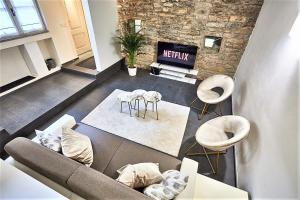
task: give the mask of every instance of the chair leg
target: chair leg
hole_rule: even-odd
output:
[[[204,105],[202,108],[202,109],[197,107],[194,105],[197,100],[201,100],[197,97],[191,102],[190,107],[195,109],[199,111],[198,116],[198,120],[201,120],[204,115],[207,111],[209,105],[206,103]]]
[[[200,115],[198,115],[198,119],[201,120],[202,119],[204,115],[207,111],[209,104],[205,103],[203,108],[201,112],[201,115],[199,112]]]
[[[199,142],[196,141],[186,150],[185,155],[187,155],[190,150]]]
[[[130,112],[130,116],[132,116],[131,111],[131,107],[132,107],[130,102],[128,102],[129,112]]]
[[[196,97],[190,104],[190,107],[198,110],[202,110],[201,109],[195,106],[194,107],[194,103],[200,98]]]
[[[155,102],[156,107],[156,111],[157,119],[158,121],[158,109],[157,102]]]
[[[223,116],[221,105],[222,102],[221,101],[218,105],[220,113],[220,116]]]
[[[219,162],[220,152],[217,152],[216,163],[216,175],[218,172],[219,166]]]
[[[136,105],[137,99],[135,99],[134,102],[134,109],[133,107],[134,111],[136,109]]]
[[[145,119],[147,108],[147,103],[144,98],[144,101],[145,109],[143,118]]]
[[[221,107],[221,103],[223,102],[219,102],[216,107],[217,107],[216,110],[217,110],[218,108],[219,112],[217,111],[213,111],[213,113],[215,113],[219,118],[219,116],[223,116],[222,108]]]
[[[152,112],[154,112],[154,102],[150,102],[152,103]]]
[[[120,108],[121,107],[120,111],[122,114],[122,107],[123,101],[121,101],[120,106],[121,104]]]
[[[206,157],[212,170],[213,175],[218,173],[219,166],[219,162],[220,154],[224,154],[227,153],[227,149],[225,152],[207,152],[207,150],[203,147],[202,146],[203,152],[192,153],[188,153],[197,143],[196,141],[195,143],[191,145],[185,153],[185,155],[190,156],[198,156],[196,155],[204,156]],[[215,168],[213,165],[209,157],[209,155],[215,155],[217,156],[215,160]]]
[[[138,111],[137,115],[139,118],[139,99],[137,99],[138,105]]]
[[[216,174],[216,172],[213,166],[207,153],[204,147],[202,147],[206,157],[212,170],[213,174]]]

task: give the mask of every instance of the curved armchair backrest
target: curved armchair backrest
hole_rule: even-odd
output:
[[[203,146],[214,151],[223,151],[227,149],[243,139],[249,134],[250,128],[250,124],[248,120],[240,116],[229,115],[223,116],[212,119],[202,125],[198,130],[196,134],[196,138],[199,143]],[[228,138],[226,133],[232,133],[234,137]]]
[[[215,104],[220,102],[224,100],[229,97],[232,93],[234,89],[234,82],[232,78],[226,75],[213,75],[202,81],[199,85],[197,91],[197,95],[200,100],[206,103]],[[223,93],[220,95],[216,92],[212,91],[213,88],[217,88],[218,87],[223,89]]]

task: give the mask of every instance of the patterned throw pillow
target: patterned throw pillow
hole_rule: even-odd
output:
[[[52,133],[45,131],[35,130],[37,136],[39,140],[40,144],[52,150],[57,152],[61,152],[62,149],[61,144],[61,137],[54,133]]]
[[[148,186],[152,184],[160,182],[162,179],[162,175],[159,170],[159,166],[158,163],[137,163],[139,164],[130,165],[130,164],[125,166],[118,170],[118,173],[120,173],[120,175],[117,179],[117,181],[126,185],[129,187],[134,188],[139,188]]]
[[[156,184],[148,186],[144,191],[144,194],[156,200],[166,200],[173,199],[184,190],[187,184],[188,180],[188,176],[185,175],[176,170],[168,170],[162,174],[163,178],[163,180],[160,184]]]
[[[159,200],[167,200],[174,199],[175,197],[175,195],[167,188],[161,184],[153,184],[144,189],[144,194],[152,198],[152,199]]]

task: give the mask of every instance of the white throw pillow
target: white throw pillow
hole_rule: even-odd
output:
[[[89,167],[93,162],[93,151],[92,147],[91,142],[88,136],[79,133],[69,128],[63,126],[62,131],[62,138],[61,142],[62,148],[62,152],[65,156],[75,160],[84,164]]]
[[[159,166],[158,163],[140,163],[138,164],[130,165],[125,166],[117,171],[121,174],[120,175],[117,179],[117,181],[126,185],[129,187],[134,188],[139,188],[148,186],[152,184],[160,182],[162,179],[162,175],[159,170]]]
[[[185,188],[187,184],[188,180],[188,176],[187,176],[176,170],[168,170],[162,174],[163,178],[163,180],[160,184],[156,184],[148,186],[144,191],[144,194],[156,200],[168,200],[173,199],[182,192]]]
[[[46,147],[52,150],[57,152],[61,152],[62,149],[61,144],[61,137],[57,134],[46,131],[35,130],[38,140],[41,145]]]

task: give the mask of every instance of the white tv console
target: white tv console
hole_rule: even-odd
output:
[[[193,84],[195,84],[197,79],[196,80],[197,73],[198,75],[198,70],[192,69],[186,69],[178,67],[162,64],[154,62],[154,63],[151,64],[150,67],[153,67],[161,69],[161,70],[159,75],[155,75],[151,73],[150,74],[152,75],[170,79],[188,83]],[[188,76],[196,76],[194,77],[186,77]]]

